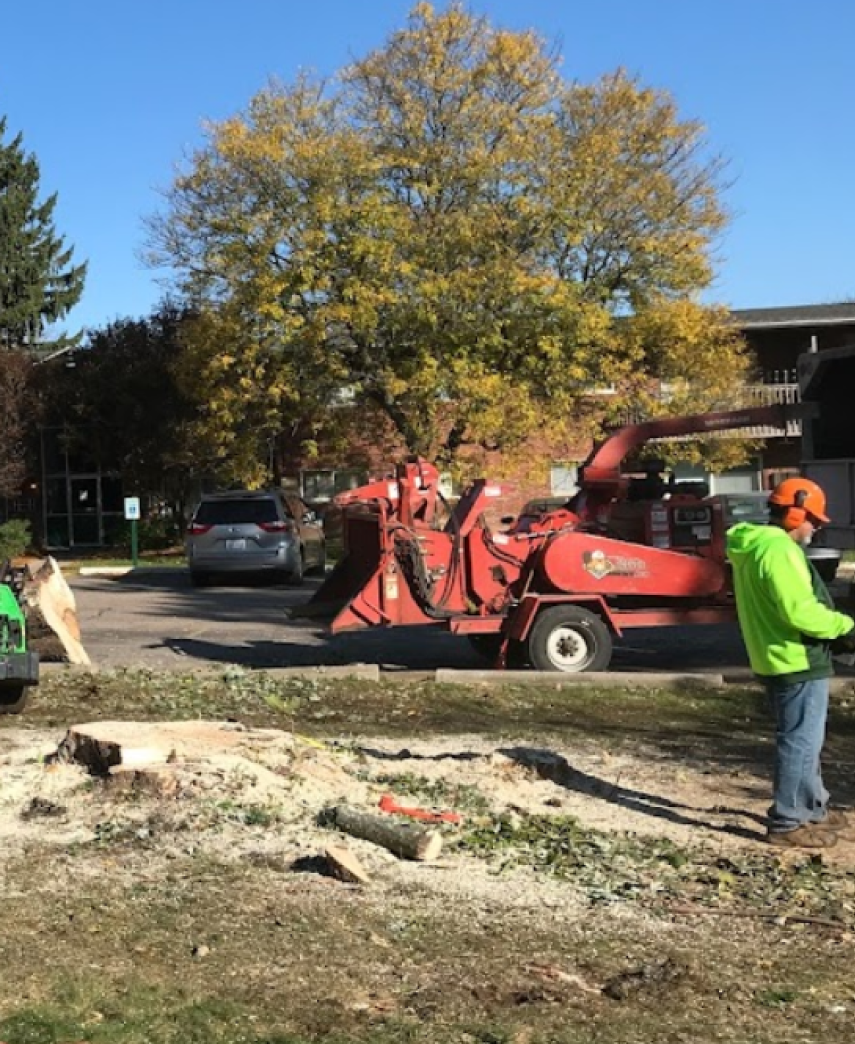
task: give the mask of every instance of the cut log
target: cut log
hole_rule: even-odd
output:
[[[442,846],[441,834],[410,823],[402,823],[348,806],[341,805],[334,809],[334,822],[339,829],[353,836],[375,843],[404,858],[421,861],[431,861],[439,857]]]
[[[80,639],[80,631],[74,596],[54,558],[32,559],[23,561],[24,577],[21,601],[27,624],[28,647],[39,655],[42,660],[89,666],[91,662]]]
[[[330,845],[325,848],[324,854],[331,874],[340,880],[351,883],[369,883],[370,877],[354,854],[344,847]]]

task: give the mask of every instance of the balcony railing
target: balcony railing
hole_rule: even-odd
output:
[[[800,402],[798,383],[782,382],[779,383],[762,383],[745,385],[729,406],[721,408],[734,409],[761,407],[777,405],[794,405]],[[794,419],[787,422],[786,430],[772,426],[757,426],[711,433],[705,437],[716,438],[739,437],[748,439],[799,438],[802,430],[801,421]],[[652,418],[641,408],[630,408],[622,412],[618,421],[613,427],[641,423]],[[662,402],[669,399],[667,389],[663,389]],[[698,436],[684,436],[672,441],[681,441]]]
[[[745,385],[739,405],[747,407],[761,407],[777,405],[794,405],[800,403],[799,386],[795,383],[766,383]],[[744,437],[756,439],[781,438],[801,438],[802,426],[800,419],[792,419],[787,421],[785,430],[776,427],[762,426],[739,430],[738,434]]]

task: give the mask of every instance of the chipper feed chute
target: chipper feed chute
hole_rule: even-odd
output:
[[[387,555],[386,531],[388,519],[387,511],[382,504],[366,505],[348,509],[344,527],[344,555],[308,603],[292,611],[291,616],[317,619],[329,624],[332,630],[345,630],[349,626],[332,626],[340,615],[344,624],[350,607],[364,592],[370,591],[378,585]],[[362,619],[357,615],[349,627],[368,626],[381,622],[380,619]],[[364,617],[377,616],[369,611],[370,601],[363,612]]]
[[[486,499],[499,494],[500,488],[479,479],[455,506],[443,528],[435,528],[438,474],[434,467],[419,462],[399,467],[396,479],[356,489],[338,499],[343,511],[344,557],[307,604],[291,614],[326,621],[331,633],[363,627],[446,623],[475,614],[497,616],[505,600],[511,583],[519,577],[521,559],[529,552],[527,546],[516,556],[505,552],[500,562],[491,537],[480,522]]]

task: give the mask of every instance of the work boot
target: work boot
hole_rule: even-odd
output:
[[[776,847],[787,848],[823,849],[833,847],[837,842],[837,833],[823,822],[820,824],[806,823],[793,830],[787,831],[770,831],[767,836],[768,843]]]

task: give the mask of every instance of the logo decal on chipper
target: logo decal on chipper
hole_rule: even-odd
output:
[[[615,555],[609,557],[601,550],[597,549],[590,552],[583,552],[583,568],[596,579],[602,579],[607,576],[645,576],[649,572],[645,560]]]

